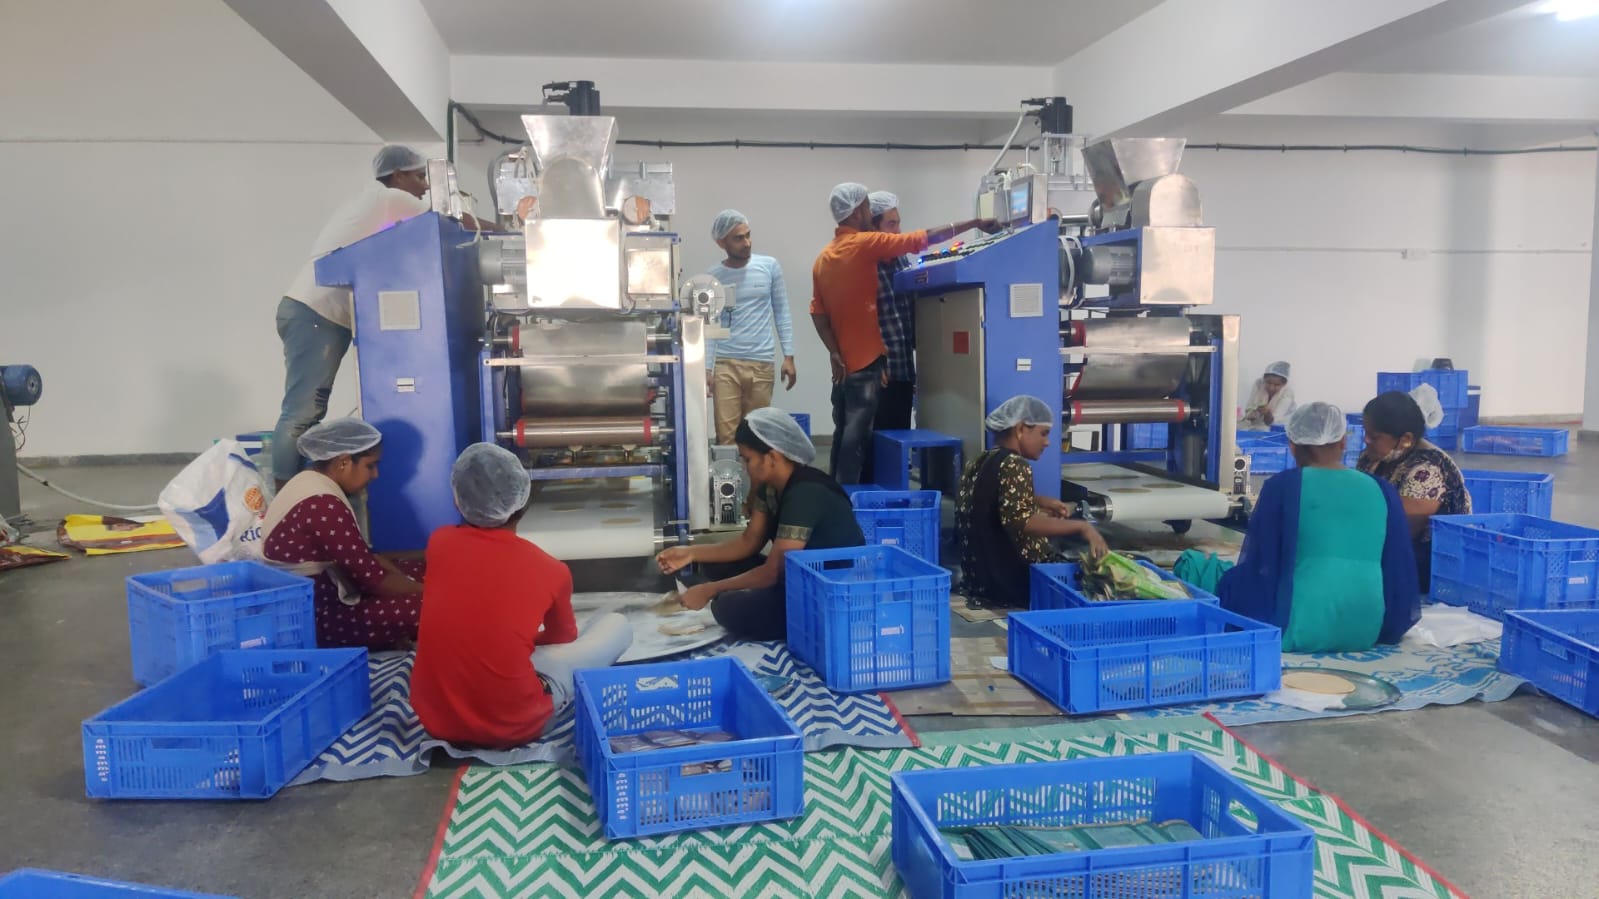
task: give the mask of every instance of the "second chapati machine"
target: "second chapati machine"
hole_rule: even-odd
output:
[[[1062,448],[1057,438],[1034,467],[1037,492],[1077,503],[1084,515],[1100,521],[1167,521],[1181,531],[1194,519],[1223,519],[1248,513],[1248,462],[1236,448],[1238,316],[1194,312],[1213,303],[1214,230],[1203,225],[1197,186],[1177,171],[1185,141],[1173,139],[1109,139],[1078,147],[1094,192],[1078,191],[1069,174],[1031,168],[984,178],[979,210],[996,212],[1009,228],[996,236],[934,252],[896,277],[896,288],[917,295],[918,426],[961,437],[968,460],[991,444],[982,424],[985,415],[1014,394],[1042,397],[1062,411],[1059,433],[1072,431],[1085,447]],[[1136,447],[1132,435],[1155,426],[1158,448]],[[1063,215],[1058,206],[1077,198],[1090,205],[1087,214]],[[1071,146],[1067,135],[1045,135],[1045,147]],[[1064,152],[1045,153],[1050,167],[1069,157]]]

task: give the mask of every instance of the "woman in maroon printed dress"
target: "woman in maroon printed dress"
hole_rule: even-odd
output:
[[[325,422],[305,431],[296,444],[301,454],[313,464],[286,483],[271,503],[262,526],[263,554],[267,564],[314,579],[317,646],[364,646],[372,650],[407,649],[414,646],[420,619],[423,567],[421,560],[396,561],[373,553],[361,533],[350,499],[378,476],[382,436],[375,427],[359,419],[347,418]]]

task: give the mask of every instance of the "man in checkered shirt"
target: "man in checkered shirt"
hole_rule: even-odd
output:
[[[878,320],[887,352],[888,382],[882,393],[874,422],[874,430],[901,430],[910,428],[915,391],[915,322],[913,297],[895,291],[893,285],[894,275],[915,263],[915,257],[907,255],[878,265]],[[878,231],[900,234],[900,214],[897,195],[884,191],[876,191],[868,195],[873,226]]]

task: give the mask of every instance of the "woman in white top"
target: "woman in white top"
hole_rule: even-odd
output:
[[[1287,361],[1277,361],[1268,365],[1263,376],[1255,381],[1239,423],[1240,429],[1264,431],[1268,430],[1275,424],[1284,423],[1296,407],[1292,388],[1288,386],[1290,365]]]

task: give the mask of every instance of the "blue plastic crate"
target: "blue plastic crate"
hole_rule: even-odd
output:
[[[1179,899],[1204,896],[1219,899],[1309,899],[1313,894],[1316,838],[1307,826],[1198,753],[1181,752],[978,767],[941,768],[891,774],[892,859],[912,899],[994,899],[998,897],[1084,897],[1088,899]],[[939,829],[1006,824],[1052,827],[1185,820],[1203,840],[989,860],[961,859]]]
[[[607,840],[799,817],[803,811],[803,735],[739,661],[727,657],[576,671],[575,753],[583,768]],[[730,742],[631,752],[613,752],[609,739],[659,729],[721,731],[734,735]]]
[[[1436,601],[1469,608],[1473,612],[1497,619],[1510,610],[1599,607],[1599,531],[1528,515],[1490,514],[1465,516],[1434,516],[1431,521],[1432,553],[1432,598]]]
[[[147,687],[220,651],[257,648],[296,649],[316,647],[312,581],[248,560],[134,575],[126,578],[126,585],[133,677],[136,682]]]
[[[1465,453],[1550,457],[1565,455],[1568,451],[1569,431],[1562,428],[1531,428],[1477,425],[1462,431],[1462,449]]]
[[[1473,514],[1515,513],[1550,518],[1552,511],[1554,482],[1551,473],[1466,470],[1461,472],[1472,501]]]
[[[1542,691],[1593,716],[1599,716],[1599,610],[1511,611],[1505,614],[1499,669],[1527,680]]]
[[[919,558],[935,564],[940,562],[940,535],[942,494],[935,490],[911,491],[881,491],[867,490],[850,494],[857,521],[868,544],[900,546]]]
[[[1166,423],[1141,423],[1127,425],[1127,438],[1126,449],[1134,450],[1164,449],[1168,447],[1170,429],[1170,425]]]
[[[957,491],[962,470],[962,441],[958,438],[925,429],[875,431],[873,435],[873,470],[877,483],[890,490],[908,490],[913,480],[921,487],[939,490],[952,496]]]
[[[263,799],[272,796],[371,709],[366,649],[337,649],[222,651],[83,722],[82,731],[86,792],[92,798]]]
[[[950,680],[950,572],[893,545],[789,552],[785,555],[787,634],[790,650],[816,670],[832,690],[844,693],[896,689],[944,683]]]
[[[1177,600],[1153,600],[1130,598],[1123,600],[1093,600],[1084,595],[1078,587],[1080,566],[1075,563],[1046,563],[1030,565],[1030,610],[1042,610],[1089,607],[1094,608],[1122,605],[1168,602]],[[1191,584],[1181,581],[1172,574],[1146,561],[1139,560],[1139,564],[1159,575],[1162,580],[1182,582],[1194,600],[1219,604],[1217,597]]]
[[[1081,714],[1259,695],[1279,689],[1281,676],[1281,630],[1201,602],[1164,602],[1012,613],[1009,619],[1009,671],[1069,714]]]
[[[229,899],[215,894],[204,894],[108,880],[67,873],[28,868],[22,868],[0,878],[0,899],[118,899],[122,897],[142,897],[146,899]]]
[[[800,427],[807,437],[811,436],[811,420],[809,414],[803,413],[789,413],[791,416]]]
[[[1460,429],[1460,412],[1455,410],[1446,410],[1443,414],[1443,419],[1437,427],[1427,429],[1425,435],[1426,439],[1443,449],[1454,450],[1457,446]]]
[[[873,484],[855,484],[851,485],[840,485],[847,496],[852,497],[858,493],[870,491],[881,491],[885,489],[879,485]]]
[[[1461,410],[1467,406],[1469,373],[1465,370],[1430,369],[1417,372],[1383,372],[1377,374],[1377,390],[1379,394],[1391,391],[1409,392],[1423,383],[1430,383],[1437,392],[1440,403],[1446,410]]]
[[[1249,457],[1251,474],[1256,475],[1266,475],[1278,473],[1290,467],[1290,454],[1286,437],[1283,433],[1261,432],[1239,432],[1236,441],[1240,452]]]

